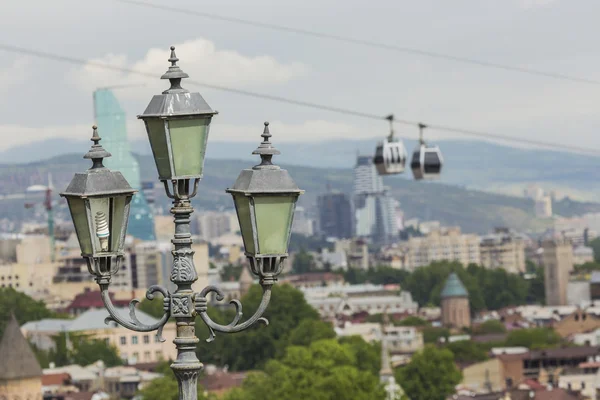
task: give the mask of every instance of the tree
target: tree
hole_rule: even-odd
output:
[[[26,295],[11,288],[0,288],[0,337],[2,337],[5,327],[9,320],[11,313],[14,314],[20,325],[30,321],[34,321],[46,318],[56,317],[56,314],[46,308],[45,304],[41,301],[37,301]]]
[[[353,353],[356,360],[357,369],[369,371],[374,375],[378,375],[381,365],[381,343],[369,343],[359,336],[348,336],[346,337],[342,337],[338,339],[339,343]]]
[[[519,346],[526,347],[530,349],[538,349],[551,347],[555,347],[561,343],[562,339],[552,328],[532,328],[528,329],[513,330],[509,333],[506,340],[506,346]]]
[[[119,355],[117,348],[108,344],[104,341],[96,339],[86,339],[82,338],[74,341],[73,351],[71,359],[73,363],[85,366],[93,363],[99,360],[103,361],[107,367],[122,365],[123,361]]]
[[[153,380],[138,393],[143,400],[179,400],[178,391],[178,384],[175,376],[171,374],[168,374],[162,377]],[[213,396],[205,396],[204,391],[201,385],[198,385],[197,396],[197,400],[212,400],[217,398]]]
[[[308,347],[296,346],[288,347],[285,356],[280,360],[270,360],[266,365],[264,371],[251,373],[245,380],[241,388],[232,390],[224,399],[228,400],[335,400],[347,398],[350,394],[353,400],[382,400],[386,397],[383,389],[380,385],[377,376],[369,371],[359,369],[356,357],[350,349],[332,338],[315,342]]]
[[[429,326],[430,324],[429,322],[419,317],[415,316],[409,316],[397,322],[394,322],[394,325],[399,326],[413,326],[417,327],[424,326]]]
[[[208,330],[199,317],[196,321],[196,329],[197,335],[201,340],[197,352],[203,362],[209,362],[221,366],[228,365],[231,370],[247,370],[259,368],[281,351],[280,341],[287,341],[291,332],[306,320],[320,321],[319,315],[315,309],[307,303],[302,292],[287,284],[273,286],[271,301],[264,315],[269,321],[268,329],[260,323],[240,334],[228,334],[218,333],[216,338],[212,343],[207,343],[203,340],[209,336]],[[241,300],[243,307],[244,315],[251,316],[258,307],[262,297],[262,291],[259,285],[253,285],[247,294]],[[223,324],[229,324],[235,315],[231,307],[224,311],[209,306],[209,315],[217,322]]]
[[[155,293],[153,300],[149,300],[145,298],[139,303],[138,308],[141,311],[155,318],[159,319],[163,316],[164,312],[163,307],[163,297],[161,293]]]
[[[588,245],[593,249],[594,254],[594,258],[596,262],[600,262],[600,237],[599,237],[590,241]]]
[[[295,254],[292,265],[292,271],[297,274],[301,274],[316,271],[316,265],[312,255],[303,249]]]
[[[473,334],[487,334],[502,333],[506,333],[506,328],[502,322],[498,320],[488,320],[477,326],[473,328]]]
[[[465,362],[478,362],[486,360],[490,357],[488,355],[487,348],[483,345],[478,343],[470,340],[463,340],[449,343],[444,347],[452,352],[454,357],[454,361],[462,363]]]
[[[398,382],[404,390],[408,398],[415,400],[444,400],[450,395],[455,392],[455,387],[462,379],[462,372],[455,366],[453,353],[447,349],[439,349],[432,345],[428,345],[421,351],[414,354],[410,362],[404,367],[397,370],[395,375]]]
[[[312,319],[305,319],[300,322],[298,326],[293,329],[286,337],[279,342],[281,350],[281,354],[285,353],[285,348],[292,345],[301,346],[306,346],[315,341],[323,339],[332,339],[337,336],[330,323]]]
[[[426,343],[437,343],[440,338],[447,338],[451,335],[449,329],[441,327],[426,327],[422,329],[424,341]]]

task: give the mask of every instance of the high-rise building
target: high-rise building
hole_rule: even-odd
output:
[[[456,273],[452,272],[449,276],[446,281],[440,296],[442,303],[441,307],[442,311],[442,322],[444,326],[460,329],[471,325],[470,310],[468,292]]]
[[[155,240],[153,215],[146,199],[142,186],[140,175],[139,164],[132,154],[128,140],[125,114],[113,93],[110,89],[99,89],[94,92],[94,112],[103,146],[112,156],[104,160],[105,165],[111,169],[120,171],[132,187],[139,191],[133,197],[130,208],[130,215],[127,233],[138,239],[145,240]]]
[[[546,304],[550,306],[567,305],[567,288],[569,281],[569,274],[573,268],[573,251],[572,244],[567,240],[563,238],[553,238],[542,241],[542,261],[544,269]]]
[[[312,236],[314,233],[314,220],[308,216],[308,214],[305,209],[301,206],[296,206],[293,222],[292,229],[292,233],[294,233],[306,236]]]
[[[354,199],[355,221],[355,232],[356,236],[367,237],[377,242],[386,242],[396,237],[399,232],[395,201],[389,194],[389,189],[383,185],[383,181],[378,174],[370,156],[358,156],[356,165],[354,169]]]
[[[353,231],[353,224],[351,204],[349,199],[344,193],[336,192],[328,192],[318,197],[319,220],[321,233],[328,237],[339,238],[348,238],[352,237]]]

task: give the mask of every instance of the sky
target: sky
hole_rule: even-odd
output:
[[[134,117],[143,112],[151,97],[169,86],[158,78],[167,70],[170,44],[176,46],[181,68],[195,81],[381,115],[393,113],[399,118],[565,144],[600,149],[598,104],[600,99],[600,85],[571,82],[361,46],[136,6],[116,1],[32,0],[4,2],[0,15],[0,43],[135,69],[156,75],[153,79],[102,70],[90,65],[74,65],[0,51],[0,150],[49,138],[88,138],[93,124],[92,95],[94,88],[117,85],[135,85],[115,90],[127,113],[130,139],[143,138],[143,124]],[[600,3],[596,0],[509,0],[497,1],[463,0],[447,1],[361,0],[241,1],[147,0],[153,3],[424,50],[457,56],[587,78],[600,81],[600,54],[598,49]],[[210,141],[259,141],[263,121],[270,121],[274,141],[319,141],[338,138],[380,138],[388,134],[388,123],[268,101],[186,84],[182,86],[201,93],[212,108],[219,111],[211,127]],[[416,139],[418,132],[414,127],[397,127],[398,135]],[[465,138],[454,134],[429,131],[427,139]]]

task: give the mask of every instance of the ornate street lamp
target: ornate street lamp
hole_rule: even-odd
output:
[[[108,291],[112,275],[116,274],[123,257],[123,247],[131,198],[135,192],[119,172],[113,172],[102,165],[102,159],[111,155],[98,144],[100,138],[94,126],[93,147],[84,157],[93,159],[93,166],[85,173],[76,175],[62,196],[67,199],[83,255],[88,261],[89,268],[100,287],[103,301],[110,315],[107,319],[132,330],[144,332],[155,331],[162,342],[162,329],[170,317],[176,318],[177,336],[174,341],[178,355],[171,366],[179,382],[179,399],[184,400],[195,400],[197,396],[197,379],[202,367],[195,352],[199,339],[195,336],[194,321],[198,314],[209,328],[209,342],[215,339],[215,332],[240,332],[258,321],[268,323],[262,316],[270,300],[271,289],[282,269],[282,264],[287,254],[293,215],[298,196],[302,193],[286,171],[271,163],[272,156],[280,153],[269,143],[270,133],[266,122],[262,144],[252,153],[260,155],[262,162],[250,169],[243,170],[232,188],[226,190],[233,196],[245,246],[245,254],[249,258],[252,270],[259,278],[263,291],[262,301],[253,316],[241,323],[242,306],[239,300],[230,301],[236,308],[236,315],[229,325],[220,325],[211,320],[207,313],[207,295],[213,291],[219,301],[224,299],[223,291],[212,285],[195,294],[191,286],[198,278],[193,259],[190,219],[193,208],[190,201],[197,193],[199,181],[202,177],[208,132],[212,116],[216,114],[198,93],[191,93],[181,87],[181,80],[189,76],[178,67],[174,47],[171,47],[170,68],[161,78],[170,80],[171,87],[160,95],[154,96],[144,113],[137,118],[144,120],[160,180],[164,183],[167,196],[174,201],[170,212],[174,214],[173,265],[170,279],[178,288],[172,293],[162,286],[151,286],[145,296],[151,300],[156,292],[162,292],[164,313],[158,322],[152,325],[141,324],[135,313],[136,298],[130,304],[130,320],[120,315],[111,302]]]

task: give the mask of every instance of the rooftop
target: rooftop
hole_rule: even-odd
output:
[[[441,298],[458,297],[468,297],[468,293],[465,287],[455,272],[451,273],[447,279],[443,289],[441,293]]]
[[[39,377],[43,374],[41,368],[27,340],[22,334],[17,321],[12,314],[10,320],[6,327],[2,338],[0,342],[0,380],[13,380],[27,378]]]

